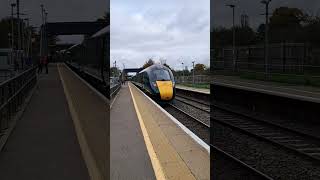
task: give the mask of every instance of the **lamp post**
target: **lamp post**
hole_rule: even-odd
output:
[[[192,61],[193,67],[193,87],[194,85],[195,70],[194,65],[195,61]]]
[[[262,0],[261,3],[264,4],[265,4],[265,12],[266,10],[265,17],[265,42],[264,49],[265,65],[265,78],[268,79],[268,72],[269,74],[268,65],[268,59],[269,47],[268,42],[269,44],[268,40],[269,18],[269,2],[270,4],[271,0]]]
[[[11,5],[11,46],[13,50],[14,48],[14,19],[13,15],[14,11],[13,13],[14,8],[16,5],[17,4],[13,3]]]
[[[44,5],[42,4],[40,5],[41,9],[41,19],[42,25],[40,27],[40,59],[42,58],[43,52],[43,26],[44,20],[43,22],[44,10]]]
[[[25,27],[26,31],[26,37],[27,35],[25,42],[25,46],[27,58],[29,58],[29,51],[30,37],[29,22],[29,18],[25,18],[24,20],[26,21],[26,29]]]
[[[47,59],[48,55],[48,46],[49,44],[48,39],[46,25],[47,27],[47,19],[48,13],[49,12],[45,11],[44,24],[44,33],[45,47],[45,55]]]
[[[226,6],[230,7],[231,9],[232,7],[233,17],[233,23],[232,27],[233,31],[233,43],[232,47],[233,61],[233,70],[234,72],[236,68],[236,64],[235,49],[235,5],[233,4],[227,4]]]
[[[25,46],[25,28],[24,23],[25,25],[24,20],[26,19],[21,19],[21,21],[19,21],[19,25],[21,22],[21,28],[20,26],[21,30],[20,32],[21,34],[21,48],[22,52],[21,63],[21,69],[25,68],[24,67],[25,57],[26,54],[25,49],[26,51]]]
[[[20,22],[21,24],[20,19],[20,1],[18,0],[16,0],[17,12],[17,18],[18,28],[17,26],[18,30],[18,40],[17,38],[18,44],[18,50],[22,49],[21,48],[21,36],[20,38],[21,34],[21,26]]]
[[[184,63],[182,61],[181,65],[182,63],[182,72],[183,74],[182,79],[182,83],[184,83]]]
[[[24,55],[24,49],[25,51],[24,46],[24,34],[25,36],[24,27],[24,21],[22,18],[20,23],[21,25],[21,33],[20,31],[21,35],[21,49],[23,53],[23,57]]]
[[[21,35],[22,39],[21,37],[22,41],[22,49],[25,55],[26,49],[26,42],[27,40],[26,35],[27,31],[26,33],[28,27],[28,23],[29,19],[28,18],[24,18],[23,20],[22,18],[22,32],[21,30],[22,37]]]

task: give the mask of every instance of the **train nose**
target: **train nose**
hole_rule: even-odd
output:
[[[172,81],[156,81],[157,87],[158,87],[161,99],[162,100],[171,100],[173,96],[173,86]]]

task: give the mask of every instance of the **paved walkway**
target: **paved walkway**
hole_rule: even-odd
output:
[[[209,146],[198,138],[189,130],[162,108],[148,97],[133,84],[129,83],[129,85],[135,104],[135,108],[137,112],[145,140],[152,162],[157,178],[162,179],[162,177],[169,180],[192,180],[197,179],[206,180],[210,179],[210,161]]]
[[[123,85],[115,101],[112,106],[110,114],[110,126],[112,127],[110,130],[110,146],[111,172],[110,170],[112,180],[121,179],[125,180],[126,179],[149,180],[156,179],[154,173],[152,165],[147,150],[134,106],[129,89],[127,84]]]
[[[33,96],[21,119],[17,123],[16,127],[10,136],[2,152],[0,152],[0,180],[38,179],[45,180],[69,180],[74,179],[81,180],[85,180],[89,179],[88,171],[84,162],[73,124],[69,111],[66,99],[55,63],[49,66],[49,74],[40,74],[38,87]]]
[[[296,85],[266,81],[255,80],[245,79],[238,77],[232,76],[214,75],[213,80],[213,82],[223,83],[241,86],[271,91],[295,96],[299,96],[309,98],[311,98],[317,101],[317,102],[320,101],[320,88],[310,86]]]
[[[207,94],[210,94],[210,89],[201,88],[197,88],[193,87],[185,86],[178,84],[177,83],[176,88],[181,89],[183,89],[193,91],[199,92]]]
[[[91,179],[98,180],[104,180],[109,178],[109,169],[110,141],[109,132],[110,134],[109,119],[109,102],[105,97],[97,92],[94,88],[89,86],[84,80],[82,80],[65,65],[63,64],[59,64],[59,70],[64,87],[70,111],[75,125],[78,138],[89,172]]]

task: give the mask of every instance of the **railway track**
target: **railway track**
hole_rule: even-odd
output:
[[[256,169],[238,159],[224,151],[213,145],[209,145],[211,146],[210,151],[214,154],[212,167],[213,165],[213,176],[212,174],[213,179],[237,179],[256,180],[270,180],[274,179],[270,177]]]
[[[280,170],[274,170],[271,168],[279,168],[284,170],[289,169],[296,169],[285,162],[288,157],[288,162],[294,162],[296,158],[302,160],[301,165],[303,167],[308,167],[308,163],[310,163],[317,168],[320,164],[320,138],[311,135],[307,132],[303,133],[303,131],[295,130],[294,126],[289,127],[270,121],[265,120],[252,114],[246,114],[226,106],[222,106],[215,104],[208,104],[209,97],[202,96],[197,93],[184,91],[176,93],[176,99],[180,104],[184,103],[185,105],[199,110],[198,112],[210,113],[208,109],[212,108],[211,117],[211,122],[216,124],[219,127],[225,127],[231,131],[229,132],[236,132],[250,137],[254,141],[260,142],[266,145],[269,144],[277,150],[277,149],[281,152],[279,155],[279,163],[276,159],[272,160],[268,159],[268,151],[260,151],[266,158],[266,162],[271,163],[273,167],[261,166],[260,160],[248,159],[231,151],[229,152],[228,145],[226,145],[226,149],[221,149],[217,146],[210,144],[211,153],[214,154],[213,159],[213,164],[214,172],[220,172],[217,174],[213,174],[216,179],[222,178],[229,179],[235,179],[241,177],[245,179],[273,179],[269,177],[285,177],[289,174],[279,174]],[[312,170],[310,173],[310,177],[316,176],[317,170]],[[299,177],[304,177],[303,173],[299,171],[295,171]],[[222,145],[221,138],[217,145]],[[309,178],[309,173],[304,175]],[[245,147],[240,150],[245,150]],[[290,174],[294,177],[295,175]]]
[[[214,122],[242,132],[250,136],[258,138],[260,140],[266,141],[282,148],[286,150],[296,154],[298,156],[302,156],[309,159],[316,163],[320,164],[320,139],[316,137],[306,134],[284,127],[268,122],[256,119],[233,111],[224,107],[221,107],[217,105],[212,105],[214,113],[212,118]]]
[[[195,100],[200,103],[204,105],[210,106],[208,105],[210,105],[209,100],[210,102],[210,94],[206,94],[204,93],[198,92],[182,89],[176,88],[176,95],[193,100]]]
[[[193,98],[188,97],[181,95],[176,95],[175,100],[176,100],[183,103],[188,105],[192,107],[197,109],[206,113],[210,113],[210,104],[208,103],[203,102],[195,99]]]
[[[91,69],[90,72],[86,71],[83,67],[77,66],[68,62],[65,62],[65,63],[71,70],[77,74],[87,82],[98,91],[107,98],[111,99],[110,98],[109,96],[110,92],[110,84],[106,82],[104,82],[101,78],[97,76],[98,72],[94,73],[94,69]]]
[[[211,144],[211,151],[214,155],[213,171],[214,172],[213,177],[217,179],[223,178],[226,179],[236,179],[242,177],[248,179],[256,180],[257,179],[270,180],[273,179],[258,170],[245,163],[233,156],[215,146]],[[178,101],[199,110],[205,113],[210,113],[210,104],[202,100],[195,99],[193,96],[189,97],[185,95],[177,94],[175,98]],[[194,117],[191,116],[187,113],[175,106],[171,104],[170,105],[174,108],[191,117],[192,120],[197,122],[203,124],[203,122]],[[208,128],[210,134],[210,128],[209,130],[210,125],[204,123],[207,129]],[[193,132],[198,135],[197,133],[193,131],[190,127],[186,126]],[[176,117],[180,121],[180,120]]]
[[[190,115],[186,112],[182,110],[176,106],[172,104],[168,104],[163,107],[168,113],[169,113],[173,116],[185,126],[198,136],[201,139],[206,143],[209,144],[210,142],[210,125],[205,123]]]

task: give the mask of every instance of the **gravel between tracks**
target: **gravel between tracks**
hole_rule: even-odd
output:
[[[214,133],[212,137],[211,141],[215,146],[232,155],[252,167],[262,172],[275,179],[310,180],[316,180],[320,179],[320,164],[314,164],[307,159],[301,157],[297,157],[296,154],[290,152],[266,142],[259,140],[254,137],[249,136],[220,124],[212,121],[213,123],[211,128]],[[202,120],[202,121],[209,122],[207,118],[211,115],[206,116],[204,112],[182,102],[175,101],[172,103],[185,111],[189,114]],[[278,124],[283,124],[289,126],[291,128],[303,131],[310,128],[310,126],[299,126],[302,124],[300,123],[284,121],[279,121],[279,119],[271,119],[269,120]],[[221,167],[214,171],[222,173],[220,177],[226,178],[231,174],[225,173],[223,176],[223,170],[228,170],[225,159],[220,161],[216,161],[214,165]],[[318,134],[314,127],[311,134]],[[220,168],[224,166],[226,168]]]
[[[218,123],[214,122],[213,130],[214,134],[212,142],[216,146],[239,159],[247,164],[260,171],[276,179],[305,180],[303,179],[313,180],[320,179],[320,166],[316,166],[316,165],[303,158],[298,157],[294,154],[289,153],[286,151],[270,144],[256,139],[256,138],[251,137],[235,131]]]
[[[163,108],[169,113],[173,116],[185,126],[198,136],[201,139],[206,143],[209,144],[210,140],[210,129],[206,127],[203,126],[205,125],[200,125],[199,123],[192,119],[188,116],[182,113],[171,106],[169,105],[165,105]]]
[[[182,110],[186,112],[190,115],[196,118],[204,123],[208,125],[210,125],[210,112],[205,112],[198,109],[182,102],[175,100],[174,101],[173,99],[172,104],[176,106]]]
[[[217,148],[212,146],[211,151],[212,152],[214,157],[212,158],[213,162],[213,164],[211,164],[211,173],[213,179],[226,180],[271,180],[272,178],[262,173],[243,164],[243,162],[240,162],[229,155]]]
[[[320,124],[314,124],[306,122],[298,122],[286,119],[280,119],[280,118],[269,115],[254,113],[244,108],[236,106],[224,104],[224,103],[219,102],[219,106],[224,106],[230,109],[232,109],[239,113],[251,116],[257,118],[261,120],[266,121],[282,126],[313,136],[318,137],[320,138],[320,133],[319,128],[320,130]]]

